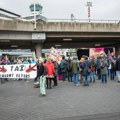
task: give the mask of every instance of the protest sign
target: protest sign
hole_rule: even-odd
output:
[[[58,63],[60,63],[62,58],[59,51],[56,49],[52,47],[49,54],[49,58],[50,58],[57,62]]]
[[[36,64],[15,64],[13,65],[0,65],[0,78],[23,78],[28,79],[35,78],[37,75],[37,68]]]

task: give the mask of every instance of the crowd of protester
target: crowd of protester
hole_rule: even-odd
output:
[[[18,64],[32,64],[37,62],[38,61],[33,58],[15,58],[4,56],[2,60],[0,61],[0,65],[5,65]]]
[[[83,55],[81,59],[79,61],[77,57],[74,57],[71,61],[70,57],[67,61],[64,56],[63,56],[61,61],[59,65],[56,61],[50,59],[50,58],[44,60],[43,58],[38,59],[39,63],[40,63],[48,69],[48,73],[46,74],[44,74],[44,70],[41,71],[43,71],[42,74],[41,74],[37,76],[45,76],[44,80],[46,83],[44,82],[44,88],[50,89],[54,86],[57,86],[58,84],[57,80],[58,81],[67,82],[65,81],[72,82],[73,82],[73,85],[77,86],[81,84],[84,86],[89,86],[91,82],[92,83],[95,83],[97,79],[98,80],[101,80],[101,83],[106,83],[108,82],[108,78],[109,76],[110,80],[114,80],[116,76],[116,74],[117,72],[118,82],[120,82],[120,56],[117,57],[119,58],[115,58],[115,56],[108,55],[104,54],[102,54],[96,57],[94,56],[89,57],[84,55]],[[38,74],[40,73],[39,67],[38,69]],[[40,64],[37,65],[40,66]],[[41,78],[40,80],[42,80]]]
[[[36,60],[31,58],[31,59],[9,59],[3,58],[1,65],[12,64],[37,64],[37,76],[34,80],[34,82],[36,82],[38,81],[40,85],[40,94],[44,96],[45,94],[46,96],[46,89],[52,89],[53,87],[58,85],[58,81],[67,82],[65,81],[72,82],[73,82],[73,85],[77,86],[81,84],[84,86],[89,86],[91,82],[92,83],[95,83],[97,79],[98,80],[101,80],[101,83],[106,83],[108,82],[108,78],[109,76],[110,80],[114,80],[117,75],[118,81],[120,84],[120,54],[117,58],[113,55],[109,55],[111,54],[106,55],[105,53],[102,54],[96,57],[95,56],[91,56],[89,57],[85,55],[84,54],[80,60],[79,61],[77,57],[74,57],[71,61],[70,57],[67,61],[65,58],[65,56],[63,56],[61,62],[59,63],[49,58],[46,59],[41,57]]]

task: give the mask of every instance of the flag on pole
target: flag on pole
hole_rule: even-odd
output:
[[[36,56],[35,52],[36,51],[32,52],[32,59],[33,57],[35,61],[36,60]]]

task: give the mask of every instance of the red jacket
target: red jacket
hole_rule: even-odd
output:
[[[44,65],[48,68],[48,72],[47,76],[53,76],[51,75],[55,74],[54,64],[52,62],[48,62]]]

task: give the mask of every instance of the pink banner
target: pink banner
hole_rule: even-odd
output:
[[[100,52],[104,51],[104,48],[95,48],[95,52]]]
[[[102,51],[103,52],[104,52],[104,48],[90,48],[89,51],[89,56],[91,57],[92,56],[96,56],[96,57],[100,55]]]

